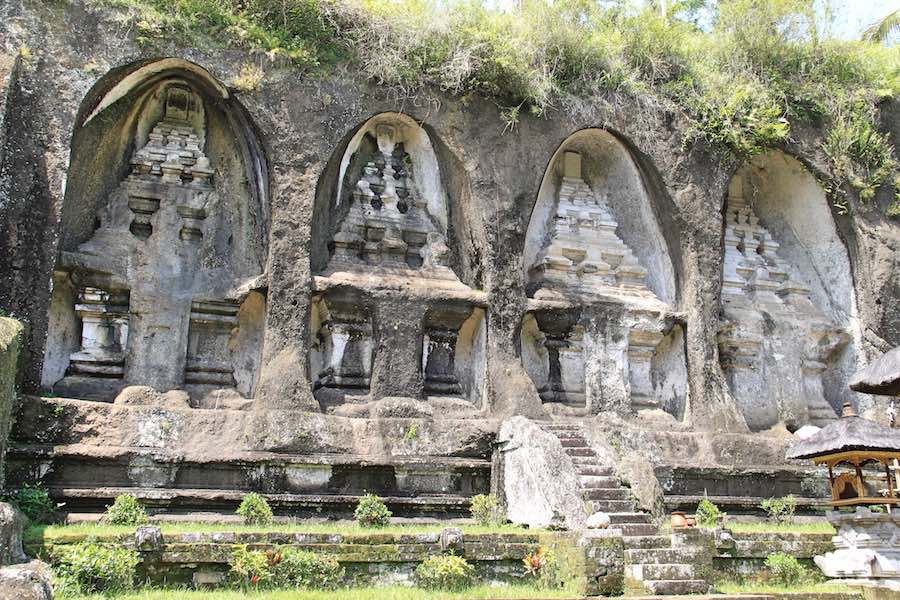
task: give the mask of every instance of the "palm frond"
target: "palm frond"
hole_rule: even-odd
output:
[[[862,36],[863,40],[874,42],[886,42],[894,33],[900,33],[900,10],[896,10],[883,18],[873,23],[867,28],[863,32]]]

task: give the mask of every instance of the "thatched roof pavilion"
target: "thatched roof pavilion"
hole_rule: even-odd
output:
[[[900,345],[886,353],[866,367],[854,374],[849,383],[851,389],[858,392],[879,395],[893,396],[900,395]]]
[[[845,402],[842,417],[824,428],[809,438],[794,445],[787,452],[787,459],[811,459],[817,464],[827,464],[832,492],[832,506],[842,506],[860,504],[887,504],[900,503],[900,499],[894,497],[894,482],[890,466],[894,460],[900,458],[900,431],[860,417],[849,403]],[[886,477],[881,488],[874,485],[870,474],[866,483],[862,467],[874,464],[882,464]],[[843,464],[852,469],[852,473],[834,474],[834,468]]]

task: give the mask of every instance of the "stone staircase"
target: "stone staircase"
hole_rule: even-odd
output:
[[[625,569],[626,583],[629,593],[648,593],[658,595],[674,595],[708,593],[711,586],[704,580],[698,578],[691,560],[695,556],[689,547],[673,547],[671,535],[660,535],[649,514],[637,511],[630,489],[622,484],[616,476],[613,467],[600,464],[599,457],[586,441],[581,424],[570,422],[553,422],[541,425],[544,430],[555,435],[574,464],[578,477],[581,494],[589,513],[605,512],[610,516],[611,527],[622,531],[625,554]]]

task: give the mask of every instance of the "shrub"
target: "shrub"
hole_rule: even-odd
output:
[[[699,525],[706,527],[714,527],[722,513],[718,507],[708,499],[704,497],[698,504],[696,511],[696,518]]]
[[[504,512],[499,506],[497,498],[494,494],[480,494],[473,497],[471,501],[470,511],[472,516],[480,526],[493,526],[505,524],[507,519]]]
[[[279,550],[270,561],[277,559],[272,570],[272,580],[274,585],[278,587],[294,587],[320,589],[334,589],[341,583],[345,571],[333,557],[323,556],[311,551],[301,551],[285,548]]]
[[[453,555],[432,556],[423,561],[416,569],[415,578],[418,585],[426,589],[448,591],[460,591],[472,586],[475,581],[475,574],[474,567],[461,557]]]
[[[49,494],[46,490],[38,486],[33,486],[26,484],[14,493],[5,495],[3,499],[14,506],[24,514],[33,522],[38,523],[47,521],[52,515],[55,510],[56,506]]]
[[[354,516],[360,526],[368,528],[377,528],[386,526],[391,518],[392,514],[380,498],[376,495],[370,494],[366,494],[360,500],[355,510]]]
[[[246,545],[233,549],[230,563],[230,573],[233,580],[240,585],[260,586],[269,583],[273,575],[272,570],[274,558],[261,551],[249,550]]]
[[[240,505],[235,513],[242,517],[246,525],[267,525],[273,523],[273,513],[268,503],[265,498],[254,492],[246,494],[243,498]]]
[[[59,587],[75,594],[89,594],[99,592],[127,590],[133,587],[139,558],[136,552],[127,548],[99,545],[89,541],[72,546],[53,550],[53,559],[57,564],[56,573],[60,580]]]
[[[118,495],[113,504],[107,507],[106,513],[103,517],[103,522],[113,525],[126,525],[135,526],[147,523],[148,519],[147,515],[143,507],[135,497],[129,494]]]
[[[805,577],[805,569],[794,556],[793,556],[781,552],[768,555],[766,559],[765,565],[769,571],[771,578],[781,585],[790,586],[794,586],[800,584]]]
[[[554,554],[551,550],[540,546],[535,552],[526,556],[522,561],[525,566],[526,574],[534,578],[536,586],[541,589],[550,589],[562,587],[564,583],[562,576],[562,572]]]
[[[792,494],[781,498],[770,498],[762,501],[759,506],[768,514],[769,518],[782,523],[790,522],[793,518],[796,508],[796,499]]]

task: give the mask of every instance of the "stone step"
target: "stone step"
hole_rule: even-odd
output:
[[[627,512],[613,513],[609,515],[611,520],[611,524],[651,524],[651,519],[649,514],[640,512],[629,511]]]
[[[615,527],[622,530],[623,536],[629,537],[644,536],[656,536],[658,533],[658,529],[655,525],[646,523],[624,523],[620,524],[616,524]]]
[[[579,476],[579,481],[582,485],[582,489],[595,489],[599,488],[614,489],[623,489],[618,479],[612,476]]]
[[[671,540],[669,536],[659,535],[641,535],[629,536],[625,535],[623,539],[625,549],[640,549],[663,548],[671,548]]]
[[[580,447],[588,448],[589,446],[583,438],[577,437],[559,437],[561,444],[565,448],[582,448]]]
[[[678,580],[691,580],[696,578],[696,574],[694,566],[689,564],[670,564],[660,563],[658,564],[647,564],[636,566],[643,573],[637,578],[644,581],[655,580],[673,581]]]
[[[614,469],[611,467],[599,465],[595,464],[593,461],[589,463],[582,463],[574,460],[576,471],[579,476],[589,476],[608,477],[614,475]]]
[[[592,513],[600,512],[611,513],[633,511],[635,507],[633,502],[624,500],[590,500],[589,503]]]
[[[710,589],[710,585],[704,580],[653,580],[642,582],[645,589],[653,594],[662,595],[678,595],[701,594],[709,593]]]
[[[696,556],[698,551],[682,547],[677,549],[673,548],[631,549],[625,550],[625,560],[626,564],[638,565],[657,564],[689,564]]]
[[[631,493],[628,488],[616,487],[606,487],[602,488],[588,487],[582,485],[582,497],[587,500],[618,500],[631,501]]]
[[[573,430],[582,431],[582,426],[577,423],[569,423],[556,421],[554,422],[545,422],[541,424],[542,428],[549,431],[558,431],[562,430],[569,431]]]
[[[565,453],[572,457],[582,457],[586,458],[589,457],[594,458],[597,456],[594,450],[588,447],[569,447],[564,449]]]

